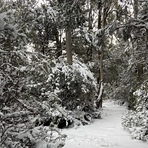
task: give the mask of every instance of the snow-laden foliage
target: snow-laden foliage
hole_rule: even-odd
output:
[[[33,69],[34,65],[28,62],[28,54],[24,51],[13,51],[9,52],[1,52],[0,85],[0,134],[0,147],[32,147],[38,144],[39,146],[39,141],[44,142],[45,140],[46,144],[56,148],[60,145],[64,145],[65,137],[58,132],[56,128],[50,129],[52,128],[36,127],[42,124],[45,124],[45,120],[49,122],[50,118],[55,116],[57,114],[62,115],[55,103],[57,102],[58,98],[54,93],[49,90],[42,96],[38,90],[40,90],[40,85],[37,78],[33,78],[35,77],[30,70]],[[36,72],[43,77],[42,72],[39,68],[36,68]],[[57,136],[52,138],[52,133],[57,132]],[[37,67],[43,63],[39,63],[38,64],[36,60]],[[56,122],[57,125],[57,121]]]
[[[22,33],[23,31],[20,24],[17,21],[17,15],[13,9],[8,10],[2,3],[0,10],[0,82],[0,147],[4,148],[7,147],[39,147],[61,147],[64,145],[65,135],[60,134],[56,127],[61,128],[66,127],[75,122],[78,124],[86,124],[91,121],[94,104],[94,95],[96,91],[96,83],[94,78],[88,67],[75,57],[74,62],[72,66],[68,66],[64,57],[57,59],[53,59],[39,53],[25,51],[26,35]]]
[[[77,1],[70,0],[68,1],[57,1],[57,8],[59,11],[60,18],[59,19],[59,23],[60,23],[65,27],[75,28],[80,26],[85,22],[84,9],[81,8],[84,6],[85,2],[85,0]]]
[[[56,11],[54,10],[53,9],[48,2],[46,4],[42,4],[40,7],[36,7],[33,11],[32,9],[31,15],[29,20],[31,20],[31,23],[28,22],[30,26],[28,35],[32,43],[34,43],[36,47],[35,51],[39,51],[45,54],[48,54],[52,51],[48,49],[49,41],[55,41],[56,35],[58,35],[58,26],[56,20]]]
[[[56,95],[52,94],[46,100],[39,97],[41,96],[35,97],[37,93],[32,91],[33,86],[29,85],[33,80],[33,75],[31,75],[30,71],[26,71],[26,67],[32,68],[30,67],[34,65],[31,65],[29,61],[29,54],[25,51],[24,46],[26,42],[26,35],[22,33],[21,26],[15,22],[17,22],[15,11],[11,9],[10,10],[2,3],[0,3],[0,147],[4,148],[9,147],[15,147],[19,148],[26,147],[39,147],[40,142],[47,147],[63,147],[65,139],[65,135],[61,135],[55,127],[51,128],[38,127],[42,124],[37,124],[37,120],[41,119],[42,114],[45,114],[47,111],[53,114],[58,111],[58,107],[52,106],[57,99]],[[57,133],[56,135],[53,133]],[[37,83],[34,84],[38,85]]]
[[[12,52],[1,52],[1,67],[0,84],[1,88],[0,105],[0,115],[1,125],[0,123],[1,134],[0,145],[3,147],[28,147],[32,146],[39,145],[44,142],[45,146],[49,145],[54,148],[53,144],[57,147],[64,145],[65,136],[60,134],[57,130],[57,127],[62,128],[67,126],[75,122],[75,124],[86,124],[91,121],[94,111],[94,102],[95,100],[94,95],[96,91],[96,83],[95,79],[87,66],[84,64],[75,56],[74,61],[72,66],[66,65],[66,59],[64,56],[57,59],[50,60],[47,56],[38,53],[32,52],[28,52],[24,50],[18,51],[13,50]],[[57,132],[57,136],[54,140],[51,136],[53,132]],[[48,126],[48,128],[44,128],[43,126]]]
[[[140,89],[138,89],[134,92],[134,96],[135,96],[137,102],[135,107],[136,109],[135,111],[131,110],[128,111],[122,118],[122,123],[125,129],[129,130],[133,138],[141,140],[146,141],[148,140],[148,82],[146,82],[141,85]]]
[[[44,99],[48,97],[49,94],[50,96],[50,92],[54,92],[60,99],[59,102],[65,107],[69,110],[73,110],[79,108],[80,106],[82,110],[85,106],[93,107],[93,106],[95,99],[94,97],[97,90],[97,86],[96,81],[93,75],[87,66],[81,62],[80,61],[76,56],[74,56],[73,65],[71,66],[67,65],[66,60],[64,56],[57,59],[50,60],[44,56],[39,58],[33,52],[32,55],[32,64],[30,68],[30,66],[26,67],[26,70],[31,72],[30,73],[34,76],[30,81],[28,78],[28,83],[27,85],[31,87],[34,95],[39,96]],[[37,62],[33,61],[37,59]]]
[[[11,48],[19,49],[23,46],[25,45],[26,41],[26,36],[22,31],[21,27],[16,23],[15,14],[15,10],[11,9],[7,10],[8,8],[4,5],[1,3],[0,4],[0,50],[4,49],[5,50],[9,50],[9,51],[13,49]]]
[[[46,92],[46,97],[42,97],[39,91],[35,91],[37,86],[40,90],[40,85],[35,81],[33,87],[30,83],[34,82],[33,76],[30,71],[26,71],[26,67],[32,68],[27,61],[27,53],[21,51],[17,52],[14,51],[9,53],[7,52],[3,53],[3,56],[1,56],[1,60],[3,60],[3,63],[1,63],[1,67],[0,72],[1,70],[0,81],[1,90],[0,101],[0,126],[1,132],[0,130],[1,135],[0,144],[1,147],[26,147],[35,146],[40,140],[43,144],[44,141],[53,147],[53,144],[58,145],[55,148],[64,143],[65,137],[58,132],[57,131],[57,135],[54,140],[49,132],[56,132],[56,128],[50,129],[52,128],[47,128],[41,127],[39,128],[35,127],[45,123],[45,120],[49,122],[49,119],[54,116],[56,116],[52,114],[61,114],[57,106],[54,104],[58,98],[55,94],[50,91]],[[41,70],[37,72],[41,74]]]
[[[96,91],[96,82],[92,74],[86,65],[82,63],[75,57],[73,61],[74,61],[72,66],[67,66],[65,60],[61,58],[59,63],[61,64],[57,66],[55,70],[57,70],[54,72],[59,74],[59,79],[57,76],[56,78],[57,84],[59,84],[60,93],[59,94],[60,97],[64,103],[68,109],[75,109],[81,105],[82,108],[94,102],[93,101],[94,94]],[[71,104],[71,100],[73,100],[72,102]]]

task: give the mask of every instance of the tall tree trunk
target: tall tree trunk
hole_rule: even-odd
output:
[[[62,54],[61,41],[59,39],[59,34],[57,33],[56,32],[55,36],[57,49],[56,54],[57,57],[61,56]]]
[[[143,65],[140,63],[138,63],[137,66],[137,80],[140,81],[141,79],[141,78],[143,71]],[[139,11],[138,6],[138,0],[134,0],[134,7],[133,5],[134,11],[134,15],[135,19],[137,19],[138,11]],[[139,46],[138,44],[137,42],[137,46]],[[139,56],[138,59],[140,58]],[[138,51],[138,47],[137,48]]]
[[[103,84],[103,63],[104,47],[104,32],[102,32],[102,44],[100,48],[99,55],[99,61],[100,65],[99,70],[99,82],[98,87],[99,85],[98,91],[99,89],[98,93],[98,97],[96,105],[97,105],[97,108],[102,108],[103,96],[103,89],[104,91]],[[106,4],[104,4],[103,11],[102,13],[102,7],[99,8],[98,19],[98,29],[102,29],[100,28],[104,29],[106,25],[106,15],[107,17],[106,12],[107,14],[106,9]],[[102,25],[101,22],[101,17],[102,19]]]
[[[103,29],[106,25],[106,15],[107,17],[106,10],[106,6],[104,6],[103,10],[102,23],[102,25]]]
[[[138,8],[138,0],[134,0],[134,7],[133,5],[134,11],[134,16],[137,20]]]
[[[98,82],[98,97],[96,103],[96,107],[98,108],[102,108],[102,104],[103,100],[102,95],[103,97],[103,54],[104,50],[103,47],[104,49],[103,45],[100,49],[101,51],[98,52],[99,60],[100,68],[99,66],[98,75],[98,79],[99,77]],[[102,20],[104,18],[102,14],[102,7],[103,6],[99,7],[98,16],[98,29],[101,29],[102,27],[102,23],[103,25]]]
[[[71,30],[72,29],[68,28],[66,30],[66,45],[67,59],[67,63],[70,65],[72,65],[72,50],[71,37]]]
[[[89,8],[89,12],[88,25],[88,30],[90,33],[93,28],[92,23],[93,23],[93,19],[92,14],[93,6],[91,0],[88,2]],[[92,45],[92,38],[91,40],[90,38],[91,42],[89,45],[89,47],[88,47],[86,52],[87,56],[87,61],[91,61],[92,59],[93,46]]]
[[[103,84],[103,55],[104,51],[103,47],[104,49],[103,45],[100,50],[101,50],[101,52],[99,56],[99,61],[100,65],[98,75],[99,73],[99,80],[98,84],[99,82],[98,87],[98,96],[96,104],[97,108],[102,108],[103,96],[103,89],[104,91]]]
[[[100,61],[100,68],[99,72],[100,76],[100,82],[104,81],[103,80],[103,55],[104,51],[103,47],[104,49],[103,45],[101,48]]]
[[[102,9],[103,8],[99,7],[98,14],[98,29],[101,29],[101,13]]]
[[[90,0],[89,6],[90,4],[89,13],[88,23],[89,27],[88,25],[90,31],[92,28],[92,20],[93,22],[92,13],[92,9],[93,7],[91,2]]]
[[[137,66],[137,74],[138,72],[137,79],[138,81],[142,81],[141,80],[143,72],[143,65],[140,63],[138,63]]]

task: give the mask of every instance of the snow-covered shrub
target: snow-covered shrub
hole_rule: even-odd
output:
[[[26,70],[30,72],[30,76],[34,76],[29,78],[28,79],[26,83],[27,87],[30,87],[29,92],[30,90],[30,94],[38,100],[45,100],[49,98],[51,94],[51,92],[57,95],[57,98],[56,103],[59,104],[67,110],[70,111],[77,111],[93,113],[94,111],[95,94],[97,90],[96,80],[91,72],[88,67],[84,64],[83,64],[75,55],[73,61],[73,65],[69,66],[66,61],[66,57],[62,56],[60,58],[56,59],[50,60],[45,56],[41,54],[37,55],[34,53],[31,54],[31,59],[32,61],[30,65],[26,67],[24,67],[24,70]],[[71,116],[73,116],[72,113]]]
[[[139,89],[134,92],[134,96],[136,97],[137,102],[135,108],[137,110],[133,111],[131,110],[126,113],[123,117],[122,123],[124,127],[124,128],[129,130],[133,138],[146,141],[148,140],[148,82],[144,82]]]
[[[29,59],[29,54],[25,51],[24,46],[26,43],[26,36],[22,32],[21,26],[18,24],[16,24],[16,16],[14,13],[15,11],[11,9],[9,10],[4,4],[0,2],[0,147],[4,148],[9,147],[13,148],[14,147],[18,148],[25,147],[39,147],[40,143],[46,143],[44,147],[62,147],[64,144],[65,136],[60,134],[54,126],[53,128],[47,127],[36,127],[36,121],[42,119],[42,115],[44,114],[49,117],[49,115],[54,113],[59,112],[58,107],[54,105],[58,97],[54,93],[50,91],[46,92],[46,97],[42,98],[38,91],[33,91],[36,87],[40,88],[38,83],[38,79],[34,77],[29,69],[33,69],[33,64]],[[43,60],[43,57],[40,61],[36,60],[35,62],[39,66]],[[36,70],[43,79],[42,71],[43,69],[39,71]],[[56,132],[56,136],[51,136],[55,133]],[[50,73],[46,73],[45,77]],[[35,57],[39,57],[38,55]],[[32,83],[34,84],[32,87]]]
[[[21,70],[26,71],[30,73],[26,83],[26,86],[30,88],[30,94],[37,98],[35,99],[42,100],[46,99],[50,96],[50,92],[56,93],[59,98],[59,103],[64,107],[69,110],[73,110],[78,108],[79,107],[84,108],[82,107],[89,106],[93,107],[94,102],[95,100],[95,96],[94,98],[97,88],[96,81],[93,75],[87,66],[81,62],[80,61],[76,56],[74,56],[73,65],[71,66],[67,65],[66,59],[64,56],[57,59],[55,59],[51,60],[47,57],[41,54],[30,53],[32,54],[31,61],[30,65],[22,67]]]
[[[20,114],[14,114],[15,117],[11,117],[7,117],[8,119],[7,123],[4,124],[5,120],[2,116],[3,122],[0,126],[2,128],[0,129],[1,135],[0,133],[1,139],[0,144],[1,148],[12,147],[22,148],[23,147],[28,148],[32,147],[39,148],[46,148],[50,147],[55,148],[60,148],[64,146],[66,135],[61,134],[57,128],[52,128],[48,126],[42,126],[34,127],[34,125],[30,122],[27,120],[27,116],[28,116],[30,117],[28,118],[33,120],[33,115],[32,117],[28,114],[25,112],[24,111],[24,115],[25,117],[26,115],[26,120],[22,122],[22,118],[20,117],[16,117],[16,116]],[[13,118],[15,121],[15,123],[13,124],[8,124],[9,122],[9,118],[12,120]],[[19,120],[17,121],[16,122],[16,118]],[[6,118],[5,116],[4,118]]]
[[[64,56],[57,59],[52,59],[40,53],[32,52],[27,52],[24,48],[26,44],[26,36],[22,32],[21,26],[17,23],[15,11],[11,9],[8,11],[0,2],[0,74],[0,147],[37,147],[50,147],[55,148],[64,146],[65,136],[61,134],[57,131],[57,127],[61,128],[73,123],[74,120],[80,121],[80,123],[88,120],[91,121],[91,114],[94,110],[94,106],[96,87],[96,82],[88,67],[84,64],[74,55],[74,61],[72,66],[66,65],[66,59]],[[77,115],[73,114],[76,111]]]
[[[81,62],[75,57],[74,56],[73,65],[71,66],[66,65],[66,64],[65,60],[61,58],[59,63],[61,63],[61,65],[58,65],[57,68],[58,77],[56,77],[56,82],[59,86],[58,87],[60,91],[58,94],[59,96],[62,101],[63,106],[64,106],[69,110],[73,110],[79,108],[79,107],[84,108],[85,106],[89,106],[93,107],[94,99],[94,95],[96,91],[96,83],[95,79],[87,66]]]
[[[43,94],[39,92],[44,87],[41,87],[45,82],[48,73],[44,75],[45,79],[42,74],[42,69],[37,68],[33,69],[39,74],[40,78],[43,78],[39,84],[39,77],[37,80],[35,73],[32,76],[33,63],[29,63],[27,59],[28,54],[24,51],[13,51],[9,52],[5,51],[6,52],[1,52],[1,61],[0,66],[1,64],[0,84],[1,88],[0,89],[1,94],[0,95],[0,138],[1,136],[0,142],[0,146],[2,147],[32,147],[39,144],[39,140],[42,144],[45,140],[47,146],[58,148],[61,144],[61,148],[64,144],[65,138],[66,137],[58,132],[57,136],[53,139],[51,138],[52,134],[48,134],[49,132],[53,133],[53,132],[58,129],[54,128],[52,129],[49,127],[50,123],[48,123],[48,129],[41,126],[38,130],[36,126],[42,125],[36,121],[40,121],[45,125],[45,120],[49,120],[49,118],[57,116],[63,116],[62,111],[56,103],[60,100],[55,93],[49,90]],[[42,61],[36,60],[37,67],[40,67]]]
[[[64,139],[62,134],[58,136],[54,139],[50,139],[50,134],[46,135],[52,130],[49,127],[50,123],[48,124],[48,128],[41,127],[36,130],[37,126],[41,125],[41,124],[37,125],[37,121],[45,122],[45,118],[47,120],[51,117],[58,116],[63,116],[59,110],[56,104],[59,100],[56,94],[55,94],[49,90],[43,94],[39,92],[45,87],[40,87],[45,84],[45,79],[48,74],[42,75],[42,70],[36,68],[36,73],[38,73],[42,79],[42,83],[39,84],[39,77],[37,80],[35,73],[33,76],[31,69],[33,69],[34,64],[29,64],[27,57],[28,56],[26,52],[22,50],[23,51],[14,51],[9,52],[5,51],[4,53],[2,50],[0,57],[1,57],[0,68],[0,109],[0,138],[1,136],[0,143],[0,147],[27,147],[34,146],[40,141],[42,142],[47,141],[48,145],[53,144],[49,147],[54,147],[53,145],[62,146],[64,143],[65,137]],[[36,60],[37,67],[39,67],[42,63]]]
[[[91,113],[94,112],[93,107],[95,101],[93,97],[95,93],[96,89],[96,85],[94,77],[85,64],[81,63],[75,56],[73,66],[68,66],[64,57],[57,59],[50,60],[48,57],[38,53],[27,52],[23,50],[22,51],[2,52],[1,60],[1,67],[0,84],[1,88],[0,105],[0,117],[1,123],[0,127],[2,135],[0,135],[1,137],[0,145],[3,147],[7,146],[14,147],[27,147],[36,145],[38,141],[42,139],[41,143],[47,139],[49,139],[46,133],[52,129],[50,127],[57,127],[61,128],[73,123],[73,121],[78,121],[83,124],[88,124],[87,120],[91,121]],[[57,139],[56,144],[63,145],[65,138],[63,138],[63,135],[59,135]],[[36,135],[30,136],[30,132],[34,131],[38,125],[42,127],[37,130]],[[45,131],[41,125],[48,126]],[[24,137],[19,135],[24,132]],[[73,112],[77,113],[77,117]],[[69,92],[67,97],[66,92]],[[60,140],[60,143],[57,141]]]
[[[1,104],[8,101],[10,102],[11,100],[17,96],[18,98],[18,90],[20,93],[23,86],[24,80],[23,76],[18,76],[19,72],[19,66],[22,65],[27,64],[27,58],[23,51],[23,47],[26,43],[26,35],[23,33],[22,32],[21,26],[18,26],[20,25],[16,23],[15,12],[15,10],[9,8],[9,5],[6,5],[2,2],[0,2],[0,100]],[[20,83],[21,80],[21,85]]]

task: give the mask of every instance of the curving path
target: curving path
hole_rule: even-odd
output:
[[[144,142],[137,140],[132,139],[129,133],[125,131],[124,130],[121,124],[121,117],[123,113],[124,113],[126,109],[125,108],[118,105],[114,104],[114,102],[107,100],[104,104],[102,118],[97,120],[93,123],[89,125],[85,126],[78,127],[77,129],[71,128],[73,129],[64,129],[63,132],[64,133],[68,135],[64,148],[133,148],[148,148],[148,142]]]

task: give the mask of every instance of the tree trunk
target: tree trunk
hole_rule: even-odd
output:
[[[138,77],[137,75],[137,80],[140,81],[142,77],[143,71],[143,65],[140,63],[138,63],[137,66],[137,71],[138,75],[137,73]]]
[[[134,11],[134,16],[137,20],[138,8],[138,0],[134,0],[134,7],[133,5]]]
[[[66,45],[67,59],[67,63],[70,65],[72,65],[72,50],[71,37],[71,30],[72,29],[68,28],[66,30]]]
[[[143,75],[143,65],[140,63],[138,63],[137,66],[137,80],[140,81],[141,79],[142,73]],[[138,6],[138,0],[134,0],[134,15],[135,19],[137,19],[138,11],[139,11]],[[140,57],[137,58],[140,59]],[[137,43],[137,45],[138,45],[138,44]],[[138,47],[137,46],[137,48],[138,48]]]
[[[98,11],[98,29],[101,29],[101,10],[102,12],[101,6]]]
[[[89,2],[89,12],[88,25],[88,32],[92,32],[90,31],[93,29],[92,22],[93,24],[93,19],[92,14],[93,6],[91,0]],[[89,45],[89,47],[88,47],[86,52],[87,56],[87,61],[91,61],[92,59],[93,46],[92,45],[92,39],[90,39],[91,43]]]
[[[103,100],[102,95],[103,97],[103,47],[101,47],[101,51],[98,52],[100,66],[98,72],[98,97],[96,103],[96,107],[98,108],[102,108],[102,104]],[[98,16],[98,29],[101,29],[102,27],[102,19],[101,21],[102,17],[102,7],[99,7]]]
[[[106,11],[106,7],[104,5],[103,12],[102,25],[103,29],[105,27],[106,23],[106,14],[107,16]]]
[[[99,56],[99,61],[100,65],[99,70],[99,84],[98,84],[99,86],[98,91],[99,89],[98,93],[98,96],[96,104],[97,108],[102,108],[103,97],[102,99],[103,95],[103,54],[104,50],[102,45],[101,50],[101,54]]]
[[[103,54],[104,50],[103,49],[103,45],[101,48],[100,61],[100,68],[99,72],[100,76],[100,82],[103,81]]]
[[[103,89],[104,91],[103,86],[103,62],[104,46],[104,39],[105,41],[104,36],[104,32],[102,35],[102,43],[99,54],[99,61],[100,65],[99,70],[99,84],[98,84],[99,86],[98,91],[99,89],[98,94],[98,98],[96,104],[97,108],[102,108],[103,96]],[[107,14],[106,9],[106,4],[105,2],[103,9],[103,13],[102,11],[102,7],[99,8],[98,19],[98,29],[104,28],[102,29],[104,29],[106,25],[106,16],[107,16],[106,12]],[[102,19],[102,25],[101,22],[101,17]]]
[[[92,5],[91,0],[89,6],[90,4],[89,12],[89,16],[88,21],[89,25],[88,23],[89,27],[88,25],[90,31],[92,28],[92,20],[93,22],[92,13],[92,7],[93,9]]]
[[[58,57],[62,55],[61,41],[59,39],[59,34],[57,34],[59,33],[55,34],[56,44],[57,48],[56,55]]]

